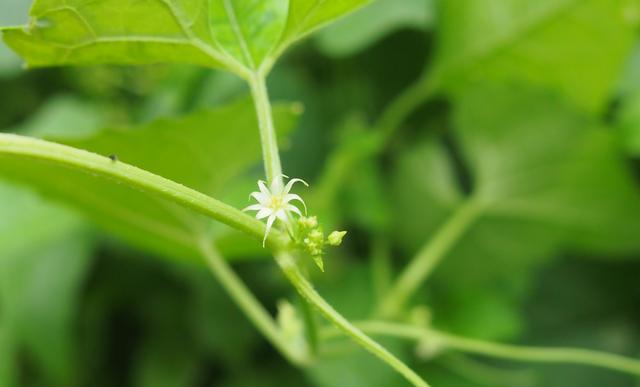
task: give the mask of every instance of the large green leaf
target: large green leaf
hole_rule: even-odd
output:
[[[640,194],[632,176],[625,163],[623,154],[611,133],[602,129],[598,124],[575,112],[561,100],[551,95],[512,88],[491,88],[467,93],[458,106],[456,123],[461,144],[472,171],[475,184],[475,193],[487,206],[486,213],[507,218],[519,218],[556,225],[569,232],[572,243],[585,247],[623,252],[636,251],[640,246]],[[491,101],[491,109],[486,105],[486,101]]]
[[[244,100],[218,109],[193,113],[181,118],[161,119],[134,130],[108,129],[86,139],[64,141],[68,144],[127,162],[176,181],[207,194],[223,197],[229,192],[231,182],[260,159],[260,146],[256,132],[257,124],[251,103]],[[0,162],[0,174],[28,184],[58,199],[76,205],[104,227],[137,245],[171,257],[195,256],[194,246],[197,238],[212,231],[209,222],[205,219],[170,203],[150,198],[141,192],[79,171],[57,167],[43,163],[3,156]],[[285,133],[293,127],[296,114],[292,105],[278,105],[274,111],[280,133]],[[246,193],[242,198],[243,202],[233,201],[238,206],[246,202]]]
[[[197,0],[180,1],[172,0],[147,0],[134,2],[127,0],[37,0],[30,11],[31,19],[28,27],[5,29],[5,41],[25,58],[30,66],[113,63],[126,64],[144,64],[160,62],[176,62],[223,68],[245,75],[256,70],[265,62],[270,62],[290,44],[322,25],[364,4],[369,0],[288,0],[221,0],[217,1]]]
[[[370,0],[289,0],[289,12],[285,28],[280,43],[280,47],[284,47],[305,36],[315,30],[337,18],[352,11],[365,4],[372,2]]]
[[[20,351],[25,351],[41,378],[49,385],[70,385],[74,377],[75,352],[73,334],[73,324],[81,287],[91,260],[92,244],[78,217],[67,210],[47,203],[30,192],[2,183],[0,187],[0,211],[3,215],[0,220],[0,297],[2,308],[0,323],[7,341],[0,343],[0,350],[3,354],[0,369],[0,385],[12,386],[10,371],[16,369]]]
[[[572,98],[582,106],[599,112],[602,108],[606,97],[612,92],[620,70],[633,44],[639,4],[632,0],[550,0],[537,1],[517,0],[500,0],[486,1],[462,0],[440,2],[438,49],[435,67],[438,79],[448,90],[459,91],[471,83],[483,80],[520,80],[559,90]]]
[[[528,280],[534,269],[566,250],[594,255],[622,256],[640,251],[640,192],[612,135],[584,116],[575,112],[565,101],[550,94],[521,88],[485,87],[467,93],[457,101],[454,117],[456,142],[466,171],[470,176],[471,190],[482,208],[478,218],[449,253],[435,275],[436,296],[433,302],[439,319],[437,323],[466,334],[483,337],[505,338],[517,333],[521,322],[513,309],[527,288]],[[456,170],[453,156],[434,138],[409,150],[397,165],[394,185],[397,236],[408,252],[415,251],[453,212],[465,196],[460,187]],[[468,315],[473,309],[473,319]]]

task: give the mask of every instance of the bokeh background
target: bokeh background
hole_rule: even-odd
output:
[[[268,82],[273,101],[295,102],[298,115],[283,144],[283,161],[287,174],[309,180],[321,220],[349,231],[346,243],[326,258],[327,273],[313,277],[320,290],[347,318],[366,318],[377,296],[377,257],[388,256],[397,272],[468,194],[481,191],[492,204],[457,243],[414,302],[429,307],[436,327],[460,335],[515,344],[586,347],[640,358],[640,45],[638,41],[640,6],[637,1],[580,0],[551,2],[487,1],[380,0],[294,46],[275,68]],[[164,254],[94,213],[0,174],[0,367],[0,386],[272,387],[388,387],[405,385],[392,371],[345,340],[333,341],[319,364],[305,371],[292,367],[262,339],[217,284],[202,261]],[[240,80],[226,73],[189,66],[159,65],[138,67],[110,66],[24,70],[18,57],[0,43],[0,130],[82,144],[115,128],[126,136],[156,121],[211,110],[246,98],[248,90]],[[417,351],[415,343],[383,340],[435,386],[588,386],[639,387],[638,379],[619,373],[585,366],[523,364],[444,351],[435,355]],[[255,246],[231,240],[224,245],[239,274],[275,315],[278,299],[297,299],[273,263]],[[382,112],[411,86],[435,89],[419,103],[376,158],[358,156]],[[26,23],[29,0],[1,0],[0,26]],[[262,169],[258,164],[239,172],[230,197],[244,198]],[[170,162],[172,141],[150,144],[140,152],[166,151]]]

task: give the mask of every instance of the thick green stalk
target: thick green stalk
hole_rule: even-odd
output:
[[[276,253],[276,260],[285,275],[301,295],[317,308],[319,312],[341,331],[355,341],[365,349],[379,358],[393,368],[407,379],[413,386],[426,387],[430,386],[424,380],[406,365],[382,346],[353,325],[340,314],[318,294],[311,284],[301,272],[294,258],[288,253],[284,252]]]
[[[272,116],[271,105],[269,99],[265,80],[265,76],[260,73],[256,73],[248,80],[251,90],[258,120],[263,155],[264,165],[267,180],[270,184],[276,179],[281,179],[282,173],[281,163],[278,149],[277,138]]]
[[[403,324],[390,323],[381,321],[366,321],[355,324],[363,331],[373,335],[380,335],[419,341],[423,340],[431,341],[437,346],[475,354],[501,358],[518,361],[552,363],[566,363],[595,366],[640,376],[640,361],[622,356],[592,350],[572,348],[548,348],[508,345],[461,337],[431,329]],[[336,337],[339,333],[334,329],[322,331],[322,338]]]
[[[208,238],[201,238],[200,243],[200,249],[211,271],[221,285],[246,316],[270,343],[285,357],[293,364],[302,366],[309,364],[309,359],[306,353],[297,353],[293,351],[291,346],[284,340],[278,327],[274,320],[231,268],[215,249]]]
[[[10,134],[0,134],[0,155],[17,157],[27,159],[35,159],[60,166],[83,171],[87,173],[113,180],[189,208],[228,225],[261,241],[265,231],[265,225],[257,220],[237,209],[204,194],[165,178],[152,173],[119,161],[113,161],[107,157],[67,146],[28,137]],[[274,249],[282,249],[289,245],[289,238],[277,230],[272,230],[267,240],[267,247]]]
[[[481,211],[480,205],[474,199],[467,199],[428,242],[424,245],[401,274],[391,289],[382,300],[377,311],[380,316],[387,317],[393,317],[401,310],[410,297],[429,276],[440,261],[473,222]]]

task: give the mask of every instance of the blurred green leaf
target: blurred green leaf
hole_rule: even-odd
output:
[[[19,72],[21,68],[21,62],[19,57],[7,47],[4,43],[0,42],[0,79],[9,77],[13,76]]]
[[[76,64],[82,65],[107,63],[130,64],[145,64],[161,62],[173,62],[225,68],[238,73],[246,69],[256,70],[273,55],[278,54],[290,44],[319,27],[365,3],[370,0],[354,0],[344,1],[268,0],[255,3],[248,0],[230,0],[210,2],[199,0],[180,2],[172,0],[159,0],[131,3],[125,0],[106,0],[98,2],[86,0],[37,0],[30,11],[31,21],[27,27],[5,29],[5,41],[25,59],[30,66],[42,66]]]
[[[475,194],[486,206],[486,214],[535,221],[557,226],[569,233],[568,239],[571,246],[622,253],[637,251],[640,247],[640,192],[625,162],[622,151],[615,142],[611,132],[605,131],[599,125],[578,113],[560,99],[548,94],[514,88],[479,88],[460,99],[456,114],[456,127],[462,150],[472,172]],[[486,101],[491,101],[491,107],[486,105]]]
[[[387,34],[401,28],[409,28],[426,29],[432,26],[434,19],[435,5],[433,0],[379,0],[366,7],[340,20],[317,34],[315,40],[322,52],[333,57],[341,57],[351,55],[365,49]]]
[[[620,109],[616,118],[616,123],[621,142],[630,155],[637,157],[640,156],[640,91],[637,91],[626,96],[622,101]]]
[[[260,147],[257,132],[257,125],[252,104],[244,100],[213,110],[196,112],[180,118],[168,118],[155,121],[136,129],[108,129],[86,139],[63,141],[70,145],[95,152],[106,157],[111,155],[120,160],[148,170],[205,193],[224,197],[230,180],[246,170],[260,158]],[[4,157],[0,165],[0,174],[30,185],[43,191],[55,198],[77,206],[102,226],[136,245],[170,257],[193,257],[198,255],[194,248],[195,238],[210,232],[209,221],[171,203],[152,198],[139,191],[78,171],[55,167],[44,163]],[[276,106],[274,112],[280,133],[286,133],[294,127],[297,107],[291,104]],[[215,225],[221,231],[222,225]],[[243,243],[251,243],[247,238]]]
[[[640,44],[636,43],[635,47],[626,64],[626,68],[621,74],[618,85],[618,93],[623,97],[640,91]]]
[[[454,2],[440,2],[438,48],[435,64],[436,82],[442,82],[447,89],[459,92],[469,85],[479,81],[514,80],[523,81],[561,91],[582,106],[593,111],[601,112],[608,96],[612,93],[620,71],[633,45],[640,12],[640,4],[631,0],[547,0],[534,2],[523,0],[500,0],[480,2],[469,0]]]
[[[567,248],[615,257],[640,251],[640,194],[618,148],[609,133],[553,95],[521,88],[486,87],[476,89],[458,100],[454,115],[456,136],[463,166],[454,168],[453,153],[432,139],[408,152],[398,165],[393,187],[396,216],[396,235],[408,251],[415,251],[449,215],[463,196],[458,183],[460,168],[469,170],[472,192],[481,203],[483,213],[448,255],[435,276],[437,316],[441,316],[443,326],[456,328],[459,332],[492,338],[512,337],[518,330],[518,315],[512,309],[526,292],[532,270]],[[503,315],[502,323],[489,323],[482,330],[483,313],[477,309],[486,304],[486,318]],[[476,305],[476,314],[472,322],[466,314],[471,305]]]
[[[50,98],[39,110],[29,117],[26,121],[14,128],[7,129],[7,132],[19,132],[20,134],[38,137],[53,137],[69,139],[87,137],[97,133],[101,128],[104,121],[103,114],[99,106],[93,103],[81,100],[70,95],[62,95]]]
[[[1,183],[0,188],[0,203],[3,215],[0,221],[0,296],[2,303],[1,325],[6,331],[0,333],[9,336],[9,342],[2,343],[4,355],[0,367],[17,372],[19,350],[24,349],[45,384],[50,385],[69,385],[73,383],[76,352],[73,326],[79,300],[79,294],[91,261],[92,241],[82,229],[82,222],[68,210],[48,204],[29,192]],[[10,377],[0,371],[0,384],[11,387]]]
[[[380,366],[379,361],[361,349],[355,344],[345,340],[335,343],[330,343],[326,345],[328,353],[321,358],[309,372],[315,385],[321,387],[332,387],[336,386],[347,387],[396,387],[405,386],[406,382],[392,372]],[[405,344],[392,340],[377,340],[396,355],[400,354],[404,361],[408,358]]]
[[[391,212],[388,201],[386,189],[380,169],[371,159],[359,166],[359,173],[352,178],[348,185],[344,186],[345,192],[341,201],[342,207],[341,216],[351,221],[356,225],[368,231],[375,233],[384,233],[388,232],[391,221]]]

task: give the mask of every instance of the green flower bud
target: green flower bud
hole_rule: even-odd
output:
[[[298,221],[299,225],[303,228],[308,229],[313,229],[317,227],[318,225],[317,217],[315,216],[307,217],[303,216],[298,219]]]
[[[320,230],[316,229],[313,230],[308,233],[309,240],[310,239],[314,242],[320,244],[322,243],[324,239],[324,235],[323,234]]]
[[[332,246],[337,246],[341,245],[343,239],[347,232],[345,231],[334,231],[328,236],[327,240],[328,244]]]

